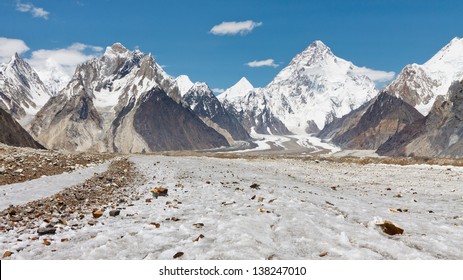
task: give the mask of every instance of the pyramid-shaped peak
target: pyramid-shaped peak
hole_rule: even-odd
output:
[[[333,58],[335,57],[330,48],[321,41],[317,40],[312,43],[303,51],[294,57],[290,64],[305,65],[317,64],[324,61],[328,58]]]
[[[253,89],[254,88],[252,84],[248,81],[246,77],[242,77],[233,87],[241,86],[239,87],[244,88],[249,88],[249,90]]]
[[[329,51],[329,47],[320,40],[316,40],[311,44],[310,43],[309,48],[324,49],[326,50],[327,48]]]
[[[123,53],[128,52],[128,49],[120,43],[118,42],[115,43],[110,47],[112,51],[119,53]]]
[[[175,81],[180,92],[180,95],[183,96],[192,88],[194,84],[193,83],[187,75],[179,75],[175,80]]]

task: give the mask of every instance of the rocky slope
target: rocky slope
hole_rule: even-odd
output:
[[[21,147],[29,147],[39,149],[43,149],[44,147],[34,140],[24,128],[9,114],[0,107],[0,143],[3,143],[7,145]]]
[[[250,116],[261,120],[256,121],[256,125],[262,127],[258,130],[262,133],[283,133],[274,128],[283,126],[293,133],[314,133],[336,118],[347,114],[375,96],[377,91],[373,82],[366,76],[362,74],[362,70],[350,62],[335,56],[330,49],[320,41],[315,41],[301,53],[294,57],[290,63],[276,76],[270,84],[263,88],[254,90],[253,93],[241,93],[239,98],[231,98],[224,95],[223,100],[229,104],[243,117]],[[243,118],[243,122],[251,122],[247,118]],[[278,125],[272,125],[276,121]]]
[[[454,82],[449,89],[447,97],[438,96],[435,101],[431,111],[426,117],[418,120],[407,126],[399,133],[380,146],[377,153],[381,155],[398,156],[431,156],[454,157],[459,157],[463,156],[463,81],[458,82]]]
[[[191,86],[187,93],[182,96],[182,102],[200,117],[206,124],[220,133],[226,138],[230,144],[238,140],[250,140],[250,136],[237,119],[224,108],[222,104],[213,93],[206,83],[198,82]]]
[[[50,148],[82,151],[139,152],[145,152],[175,149],[198,149],[211,148],[228,145],[226,139],[203,123],[198,117],[178,103],[181,98],[177,84],[155,61],[152,56],[136,51],[128,51],[122,44],[117,43],[108,48],[101,59],[93,59],[79,65],[70,83],[55,97],[48,102],[37,115],[31,125],[31,132],[37,139]]]
[[[438,95],[446,95],[448,89],[452,82],[463,78],[463,38],[454,38],[451,42],[444,47],[423,65],[415,64],[407,65],[393,82],[384,89],[401,98],[419,110],[424,115],[428,114],[435,100]]]
[[[343,117],[334,121],[328,125],[319,133],[319,137],[329,139],[334,143],[345,149],[376,149],[385,142],[392,136],[399,132],[407,125],[423,117],[419,112],[410,105],[402,100],[384,91],[375,98],[358,109]]]
[[[28,124],[30,120],[41,108],[48,100],[51,97],[47,88],[40,79],[36,72],[31,67],[31,66],[16,54],[12,58],[9,63],[0,65],[0,107],[11,114],[14,118],[24,125]]]

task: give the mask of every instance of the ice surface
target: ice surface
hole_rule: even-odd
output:
[[[56,235],[29,240],[36,233],[11,231],[0,234],[0,250],[14,251],[12,258],[21,259],[170,259],[179,251],[184,252],[183,259],[319,259],[320,252],[328,252],[324,259],[463,259],[463,216],[461,178],[463,171],[459,168],[437,168],[432,166],[359,165],[344,163],[320,162],[283,159],[236,159],[232,160],[201,157],[136,156],[132,158],[140,172],[150,178],[147,183],[138,187],[142,197],[131,206],[121,206],[121,216],[109,217],[107,213],[98,220],[98,224],[77,230],[59,229]],[[375,224],[382,220],[388,220],[405,230],[403,235],[388,236]],[[152,198],[150,191],[155,185],[168,188],[168,197]],[[42,245],[43,238],[51,240],[51,246]],[[394,212],[389,209],[408,209],[408,212]],[[205,235],[202,240],[193,241],[201,234]],[[258,188],[249,188],[254,183],[260,184]],[[150,223],[160,223],[158,229]],[[196,223],[203,223],[203,227],[195,227]],[[69,242],[59,242],[63,238],[68,238]],[[153,202],[145,202],[145,198],[151,198]]]

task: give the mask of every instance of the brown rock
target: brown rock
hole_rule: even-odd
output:
[[[96,210],[92,212],[93,218],[97,218],[96,219],[102,216],[104,212],[100,210]]]
[[[67,238],[63,238],[62,237],[61,242],[67,242],[70,240]]]
[[[205,225],[202,223],[196,223],[192,225],[197,228],[201,228]]]
[[[151,188],[151,192],[155,198],[158,198],[160,196],[167,196],[168,194],[168,189],[160,187],[156,187],[152,189]]]
[[[259,186],[261,185],[254,183],[250,186],[250,188],[255,189],[259,189]]]
[[[49,240],[45,239],[43,240],[43,244],[47,246],[51,245],[51,242]]]
[[[197,238],[193,240],[193,242],[197,242],[204,238],[205,236],[202,234],[200,234]]]
[[[151,203],[152,201],[152,199],[150,198],[148,198],[144,201],[147,203]]]
[[[185,254],[182,252],[177,252],[173,257],[174,259],[179,258]]]
[[[9,257],[14,254],[13,252],[9,251],[5,251],[3,255],[3,258],[5,258]]]
[[[319,257],[324,257],[328,255],[328,252],[324,251],[322,251],[319,255]]]
[[[383,224],[378,224],[378,226],[380,226],[382,228],[383,232],[389,235],[403,234],[404,230],[403,229],[398,227],[391,222],[386,220]]]
[[[149,223],[152,225],[156,227],[156,228],[160,228],[160,224],[159,223],[151,222],[153,223]]]

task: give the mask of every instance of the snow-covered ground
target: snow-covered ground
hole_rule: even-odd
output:
[[[184,252],[182,259],[443,259],[463,259],[463,190],[461,186],[462,168],[439,168],[423,165],[418,166],[366,165],[279,159],[275,160],[252,159],[224,159],[201,157],[136,156],[132,158],[141,172],[150,180],[137,188],[143,196],[131,206],[122,207],[120,216],[110,217],[106,211],[95,226],[86,226],[79,230],[59,229],[56,234],[33,240],[37,233],[26,231],[12,231],[0,234],[0,250],[15,252],[10,258],[23,259],[172,259],[177,252]],[[383,233],[376,223],[386,219],[404,229],[404,234],[392,236]],[[149,191],[154,187],[168,188],[168,196],[155,199]],[[43,238],[52,242],[49,246],[43,245]],[[252,188],[251,184],[258,184],[258,188]]]

